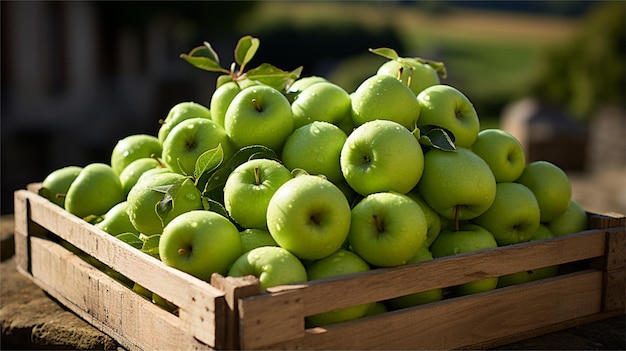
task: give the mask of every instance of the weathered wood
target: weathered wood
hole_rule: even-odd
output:
[[[601,296],[601,273],[596,271],[586,271],[571,275],[553,278],[526,284],[499,289],[485,293],[456,298],[439,302],[377,315],[352,322],[333,325],[326,328],[313,328],[306,331],[303,337],[293,341],[271,345],[257,345],[261,348],[300,349],[448,349],[465,348],[484,341],[502,337],[599,312]]]

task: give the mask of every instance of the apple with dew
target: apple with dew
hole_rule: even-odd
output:
[[[389,75],[395,77],[401,76],[398,78],[412,90],[415,95],[418,95],[421,91],[430,86],[440,84],[439,76],[436,70],[426,63],[420,62],[418,59],[410,57],[400,57],[394,60],[390,60],[382,64],[377,70],[377,74],[382,75]]]
[[[217,87],[211,97],[210,101],[210,105],[211,119],[218,125],[223,128],[225,127],[225,117],[226,111],[228,107],[236,95],[241,91],[241,87],[234,81],[229,81]]]
[[[178,103],[169,110],[166,118],[160,121],[161,125],[157,134],[157,138],[162,145],[171,131],[177,124],[184,120],[192,118],[200,118],[211,119],[211,112],[206,106],[192,101],[187,101]]]
[[[273,195],[284,183],[293,178],[291,172],[282,164],[276,160],[266,159],[253,159],[245,162],[235,168],[228,177],[223,188],[224,204],[229,216],[240,226],[244,228],[266,228],[266,214],[268,205]]]
[[[243,252],[247,252],[255,248],[265,246],[279,246],[273,238],[267,229],[255,228],[249,228],[241,231],[240,232],[242,243]]]
[[[433,243],[430,248],[434,258],[438,258],[443,257],[495,248],[499,247],[492,234],[484,228],[473,224],[465,224],[457,231],[447,230],[443,230]],[[498,277],[489,277],[458,285],[452,288],[452,292],[457,295],[466,295],[493,290],[497,287],[498,281]]]
[[[379,192],[367,196],[354,206],[351,213],[351,225],[348,237],[351,248],[355,252],[371,265],[379,267],[389,267],[402,265],[408,262],[425,243],[427,232],[427,223],[426,218],[420,206],[408,196],[392,192]]]
[[[494,201],[487,211],[471,221],[481,226],[488,230],[494,237],[499,246],[519,243],[529,241],[540,225],[540,213],[538,204],[534,194],[525,186],[521,184],[512,182],[496,183],[496,195]]]
[[[38,192],[40,196],[42,196],[59,206],[65,208],[65,197],[71,185],[81,172],[82,167],[78,166],[64,166],[66,167],[59,168],[53,171],[46,176],[42,182],[41,187]]]
[[[472,146],[472,151],[483,159],[489,166],[492,171],[497,182],[513,182],[521,175],[526,165],[526,159],[525,152],[522,145],[514,136],[503,130],[493,128],[480,131],[476,140]]]
[[[328,82],[328,80],[321,76],[317,76],[308,76],[299,78],[292,83],[286,90],[286,96],[291,104],[303,90],[309,87],[314,84],[322,82]]]
[[[100,216],[104,214],[115,205],[125,200],[125,195],[119,177],[108,164],[100,163],[91,163],[84,167],[76,178],[71,184],[65,197],[65,209],[70,213],[84,219],[90,216]]]
[[[499,277],[498,288],[519,284],[555,276],[558,272],[559,267],[557,264],[552,266],[544,267],[510,274]],[[540,223],[540,225],[536,232],[531,237],[530,241],[537,241],[551,238],[555,236],[546,225]]]
[[[443,288],[437,288],[430,290],[424,291],[391,299],[384,301],[385,306],[391,310],[395,310],[424,304],[438,301],[443,299]],[[406,264],[412,264],[429,261],[433,259],[433,255],[426,246],[422,246],[414,256]]]
[[[418,123],[418,128],[427,125],[439,126],[451,132],[454,137],[454,143],[458,147],[470,148],[477,138],[480,128],[480,122],[476,111],[470,100],[460,90],[448,85],[441,84],[431,86],[425,89],[416,96],[420,107],[420,117]]]
[[[534,193],[539,205],[541,222],[546,223],[550,222],[563,214],[569,207],[572,195],[572,188],[568,176],[563,170],[553,163],[541,160],[532,162],[526,165],[521,175],[516,182],[526,186]]]
[[[494,201],[496,193],[496,182],[492,172],[484,160],[466,148],[459,148],[455,151],[445,151],[437,149],[429,150],[424,157],[424,171],[421,179],[417,186],[418,191],[429,206],[443,217],[453,220],[467,220],[477,217],[486,211]]]
[[[133,233],[139,235],[139,231],[133,226],[126,211],[127,207],[127,201],[122,201],[105,213],[102,220],[95,224],[96,227],[112,235],[115,235],[125,233]]]
[[[315,121],[298,128],[291,133],[287,138],[283,147],[281,159],[289,170],[302,169],[306,171],[310,174],[326,176],[330,181],[336,184],[345,181],[341,170],[340,159],[341,151],[348,136],[337,126],[327,122],[319,121]]]
[[[420,107],[413,92],[403,82],[392,76],[378,74],[368,78],[360,84],[357,88],[351,95],[351,114],[354,124],[358,126],[370,121],[382,119],[396,122],[408,129],[412,131],[420,117]]]
[[[307,281],[307,273],[305,268],[301,261],[293,254],[289,251],[281,247],[275,246],[264,246],[256,248],[244,253],[233,262],[227,274],[228,276],[237,277],[252,275],[259,279],[260,287],[263,290],[273,287],[283,285],[301,283]]]
[[[170,171],[160,173],[156,172],[147,177],[145,172],[130,191],[127,198],[127,212],[134,227],[140,232],[146,235],[160,234],[169,222],[180,214],[195,210],[202,209],[202,200],[200,192],[190,178]]]
[[[205,281],[209,281],[212,274],[216,272],[225,275],[234,261],[242,254],[242,245],[239,232],[235,225],[225,217],[215,212],[203,210],[193,210],[177,216],[165,226],[159,241],[159,253],[162,261],[167,265],[188,273]]]
[[[131,189],[136,183],[143,173],[151,169],[161,168],[165,167],[157,158],[150,157],[146,158],[142,158],[135,160],[125,167],[119,176],[124,192],[127,196]]]
[[[116,144],[111,152],[110,165],[116,174],[119,175],[128,164],[137,159],[155,156],[160,157],[162,153],[162,146],[157,137],[146,134],[133,134],[120,139]]]
[[[301,174],[286,182],[274,193],[268,205],[266,218],[268,230],[278,244],[302,259],[319,259],[327,256],[339,249],[345,241],[350,229],[351,212],[349,203],[340,189],[331,182],[323,177],[305,174]]]
[[[336,124],[347,118],[351,118],[351,97],[344,89],[336,84],[329,82],[318,82],[302,90],[296,97],[291,106],[294,122],[294,130],[313,121],[323,121]]]
[[[232,100],[225,114],[225,130],[228,136],[237,148],[253,145],[263,145],[277,152],[281,149],[286,138],[293,130],[294,121],[290,103],[281,92],[271,87],[263,85],[255,85],[242,89]]]
[[[553,234],[555,236],[560,236],[580,232],[588,229],[588,217],[586,212],[578,202],[571,200],[569,205],[565,212],[548,223],[546,225]]]
[[[358,127],[347,137],[340,154],[340,164],[343,175],[348,184],[357,192],[364,196],[372,193],[384,191],[393,191],[401,193],[407,193],[416,186],[422,176],[424,169],[424,155],[420,144],[411,132],[396,122],[385,120],[375,120],[363,124]]]
[[[169,133],[163,144],[163,161],[168,168],[175,172],[186,175],[193,175],[198,158],[204,153],[219,146],[223,149],[224,160],[228,160],[236,151],[223,128],[220,127],[211,120],[204,118],[191,118],[180,122]]]
[[[423,246],[427,248],[429,247],[439,234],[442,228],[441,218],[439,214],[430,207],[418,192],[414,190],[407,193],[406,195],[416,202],[421,208],[426,218],[427,226],[427,236]]]
[[[363,259],[353,252],[341,249],[326,257],[315,261],[308,266],[307,270],[308,280],[310,281],[369,271],[370,267]],[[372,309],[374,303],[366,303],[364,304],[342,308],[305,317],[305,322],[308,327],[326,326],[327,325],[354,320],[366,316],[368,312]]]

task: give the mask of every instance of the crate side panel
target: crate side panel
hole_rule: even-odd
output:
[[[31,278],[46,291],[84,319],[99,329],[115,338],[120,344],[129,349],[156,350],[173,350],[182,346],[186,349],[211,349],[208,345],[198,342],[176,315],[166,312],[119,283],[104,273],[91,266],[75,255],[56,244],[42,238],[31,238],[33,250],[33,269]]]
[[[599,313],[600,309],[602,272],[586,271],[526,284],[504,288],[485,293],[473,295],[388,313],[323,328],[314,328],[306,330],[305,336],[301,339],[263,347],[281,349],[450,349],[460,348],[534,329],[593,314]]]

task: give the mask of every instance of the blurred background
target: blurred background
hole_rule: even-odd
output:
[[[459,88],[474,104],[484,128],[502,128],[516,135],[526,148],[529,160],[544,159],[558,164],[572,177],[575,198],[589,211],[626,213],[625,32],[625,2],[621,1],[265,1],[120,2],[114,1],[1,1],[1,214],[13,212],[13,191],[43,180],[48,173],[60,167],[108,161],[116,140],[135,133],[157,134],[159,122],[177,102],[194,101],[208,106],[218,74],[199,70],[178,57],[207,40],[218,53],[223,67],[230,67],[237,38],[250,33],[262,41],[251,68],[265,61],[288,71],[303,65],[303,76],[322,75],[351,92],[385,61],[367,48],[390,47],[403,56],[416,56],[445,63],[449,75],[441,82]]]

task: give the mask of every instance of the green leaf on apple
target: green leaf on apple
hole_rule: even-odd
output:
[[[162,223],[163,223],[168,214],[172,211],[173,207],[173,203],[178,191],[181,187],[183,183],[191,180],[188,178],[181,178],[181,179],[172,184],[165,185],[152,187],[151,190],[158,192],[163,193],[163,198],[155,206],[155,210]]]
[[[279,159],[275,151],[265,146],[261,145],[250,145],[242,148],[235,153],[228,162],[227,167],[233,170],[238,166],[242,164],[251,159],[264,158],[279,160]]]
[[[437,149],[445,151],[455,151],[456,147],[454,143],[454,135],[448,130],[444,128],[438,126],[430,125],[423,125],[420,129],[416,128],[413,133],[419,141],[421,145],[428,147]]]
[[[224,152],[220,143],[214,148],[210,149],[201,154],[196,161],[194,175],[195,179],[199,180],[202,175],[208,172],[212,172],[218,168],[223,162],[224,158]]]
[[[147,236],[141,239],[142,241],[142,245],[140,248],[141,251],[150,255],[156,258],[160,258],[159,253],[159,242],[161,234],[157,234],[153,235]]]
[[[212,199],[219,199],[222,195],[222,190],[225,183],[229,175],[233,169],[229,167],[222,167],[209,174],[208,178],[204,184],[202,188],[202,194],[203,198],[208,197]]]
[[[143,245],[143,241],[139,238],[139,236],[134,233],[126,232],[127,233],[122,233],[115,236],[118,239],[132,246],[137,249],[141,249]]]
[[[217,213],[225,217],[226,218],[230,218],[230,217],[226,209],[223,204],[208,197],[203,196],[202,200],[203,202],[203,208],[208,211],[212,211]]]
[[[433,61],[417,57],[415,59],[419,62],[428,65],[436,71],[438,75],[445,79],[446,77],[447,79],[447,71],[443,62]]]
[[[260,39],[247,35],[239,39],[235,48],[235,61],[241,68],[242,71],[246,64],[251,61],[259,47],[260,43]]]
[[[303,67],[301,66],[289,72],[276,67],[268,63],[262,63],[261,65],[246,72],[244,77],[251,80],[256,81],[274,88],[280,91],[284,91],[288,85],[300,77]]]
[[[399,58],[399,56],[395,50],[388,48],[383,48],[371,49],[370,47],[369,51],[380,56],[387,58],[391,60],[395,60]]]
[[[204,45],[193,48],[188,54],[181,54],[180,57],[195,67],[201,69],[208,71],[229,73],[227,69],[222,68],[219,62],[219,58],[217,54],[208,42],[204,42]]]

